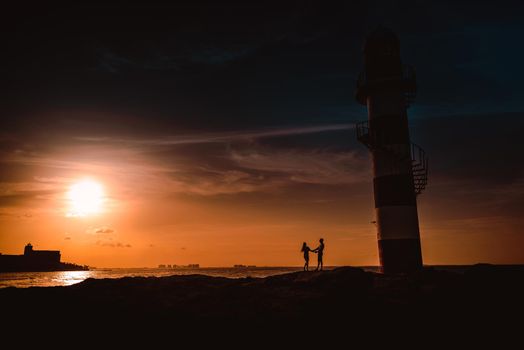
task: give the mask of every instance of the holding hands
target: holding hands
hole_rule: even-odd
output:
[[[318,263],[317,267],[315,271],[322,270],[323,268],[323,261],[324,245],[324,241],[322,237],[320,240],[319,238],[319,243],[320,243],[318,247],[314,249],[310,249],[305,241],[304,243],[303,243],[301,251],[303,253],[305,262],[304,267],[304,271],[308,271],[309,269],[309,252],[312,252],[317,254],[318,258]]]

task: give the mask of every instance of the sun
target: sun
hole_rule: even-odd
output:
[[[94,181],[86,179],[76,183],[71,186],[67,194],[67,196],[69,203],[69,209],[67,213],[67,217],[82,217],[97,214],[101,212],[105,196],[102,185]]]

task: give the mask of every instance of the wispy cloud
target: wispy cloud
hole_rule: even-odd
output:
[[[219,47],[212,45],[206,45],[201,47],[176,53],[168,53],[156,50],[149,52],[143,52],[141,57],[134,55],[122,53],[118,53],[107,48],[98,48],[96,53],[97,59],[97,64],[95,69],[112,74],[117,74],[125,72],[127,70],[179,70],[185,66],[193,64],[220,65],[239,60],[256,52],[257,46],[245,46],[234,48]]]
[[[250,169],[259,171],[277,173],[286,176],[290,181],[302,183],[319,184],[339,184],[354,183],[364,181],[369,175],[369,164],[368,160],[360,156],[355,152],[334,152],[318,150],[309,151],[295,150],[248,149],[241,151],[235,151],[231,152],[231,159],[235,161],[239,166]]]
[[[274,191],[295,184],[308,184],[333,185],[355,183],[364,180],[370,168],[367,159],[355,152],[317,148],[303,148],[291,146],[274,145],[271,138],[318,134],[352,129],[353,124],[328,124],[324,125],[234,131],[218,133],[196,133],[151,139],[145,138],[110,138],[92,137],[75,138],[79,143],[66,151],[54,150],[37,153],[18,152],[4,158],[3,162],[22,164],[34,173],[33,182],[20,184],[12,183],[0,183],[0,197],[4,186],[4,194],[28,194],[18,192],[29,189],[37,191],[51,190],[62,195],[68,185],[77,179],[79,174],[87,174],[113,183],[112,189],[116,196],[125,197],[164,196],[173,193],[183,193],[207,196],[242,193]],[[199,145],[191,148],[177,148],[178,145]],[[25,196],[18,200],[25,203],[30,199]],[[215,144],[223,144],[220,148]],[[3,198],[10,202],[14,200]]]
[[[224,48],[213,46],[207,46],[193,52],[190,57],[191,61],[196,63],[215,64],[223,64],[229,62],[238,60],[251,54],[256,51],[256,47],[250,47],[228,48]]]
[[[119,248],[130,248],[132,247],[130,244],[118,242],[102,241],[100,240],[96,242],[96,245],[104,247]]]
[[[77,137],[78,140],[96,142],[102,142],[119,143],[140,145],[167,146],[182,144],[215,143],[222,143],[234,141],[251,140],[266,138],[318,133],[331,131],[348,130],[354,128],[354,124],[328,124],[330,125],[311,126],[284,128],[275,128],[263,130],[252,130],[217,133],[207,133],[188,135],[181,135],[151,139],[131,139],[103,137]]]
[[[110,234],[115,232],[115,230],[107,226],[104,226],[100,227],[88,227],[85,232],[89,234],[97,235],[100,234]]]
[[[137,65],[133,60],[128,57],[124,57],[123,55],[119,55],[107,49],[98,49],[98,69],[104,71],[111,73],[118,73],[120,70],[132,67]]]

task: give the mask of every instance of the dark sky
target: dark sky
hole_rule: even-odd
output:
[[[520,3],[469,1],[360,1],[336,5],[304,1],[242,5],[219,5],[197,6],[188,1],[186,5],[158,6],[93,6],[38,9],[26,8],[5,13],[2,68],[8,76],[7,102],[17,110],[50,110],[56,108],[86,108],[118,113],[134,113],[140,120],[145,113],[155,120],[156,126],[174,125],[192,128],[292,125],[307,123],[335,123],[361,118],[362,109],[350,98],[356,75],[361,67],[361,49],[365,35],[380,23],[396,31],[401,39],[403,60],[417,69],[421,89],[417,103],[411,112],[413,118],[457,114],[521,112],[524,89],[522,84],[524,53],[520,44],[524,28],[521,18],[523,7]]]
[[[173,193],[190,197],[201,196],[210,204],[218,197],[227,203],[284,204],[291,198],[309,197],[329,201],[345,195],[347,205],[354,196],[367,194],[371,198],[368,151],[354,139],[353,123],[366,118],[366,110],[354,100],[355,79],[362,66],[362,46],[366,35],[380,24],[393,29],[400,38],[403,62],[416,67],[419,91],[417,99],[409,111],[412,140],[426,149],[431,161],[430,185],[420,201],[421,218],[428,221],[426,241],[439,248],[424,250],[435,262],[454,260],[435,251],[446,248],[455,220],[475,221],[469,231],[493,232],[503,230],[507,236],[496,255],[487,250],[473,256],[495,261],[524,262],[524,253],[515,251],[504,261],[503,250],[524,238],[517,230],[524,201],[524,140],[524,67],[524,5],[519,1],[438,1],[352,1],[332,3],[315,1],[230,3],[182,1],[174,5],[121,5],[53,7],[6,9],[2,16],[2,82],[0,144],[0,203],[7,215],[38,206],[34,199],[54,193],[43,179],[56,178],[57,161],[91,162],[99,158],[107,162],[123,160],[117,150],[135,150],[128,162],[175,166],[164,175],[179,186]],[[68,163],[64,177],[73,176]],[[35,185],[24,189],[16,186],[21,183]],[[284,189],[275,197],[272,188]],[[338,212],[331,210],[326,223]]]

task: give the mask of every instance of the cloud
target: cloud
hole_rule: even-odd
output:
[[[355,152],[334,152],[318,150],[307,151],[292,149],[288,150],[272,149],[249,149],[240,151],[232,151],[230,156],[232,160],[242,167],[263,172],[277,174],[293,182],[315,184],[341,184],[356,183],[364,181],[368,178],[370,173],[369,160],[361,156]]]
[[[97,64],[95,68],[97,70],[113,74],[118,74],[133,70],[149,70],[153,71],[158,70],[166,71],[171,70],[179,70],[183,67],[193,64],[198,64],[215,65],[224,64],[241,59],[256,52],[256,46],[249,46],[234,48],[220,47],[212,45],[207,45],[200,47],[175,53],[159,52],[157,49],[151,52],[143,51],[141,56],[118,53],[107,48],[101,48],[97,49],[96,58]]]
[[[71,237],[65,237],[64,240],[71,240]]]
[[[198,157],[205,164],[191,163],[182,163],[167,172],[158,171],[158,182],[163,184],[162,188],[176,192],[209,196],[225,194],[260,192],[270,192],[298,184],[319,185],[343,185],[360,183],[369,180],[370,174],[370,165],[368,157],[356,152],[325,149],[295,149],[286,147],[262,145],[255,143],[234,144],[224,149],[213,158],[202,149],[202,155]]]
[[[130,58],[119,55],[112,51],[107,49],[98,49],[97,60],[98,65],[97,69],[111,73],[118,73],[122,70],[128,68],[126,69],[136,66],[136,63],[132,60]]]
[[[88,227],[90,228],[86,229],[86,233],[91,234],[110,234],[115,232],[115,230],[110,228],[106,226],[101,226],[103,227]]]
[[[34,176],[33,178],[35,182],[36,182],[44,184],[50,184],[61,185],[65,183],[70,183],[71,179],[63,177],[56,176],[52,177],[48,177]]]
[[[136,138],[130,139],[99,137],[77,137],[78,140],[93,142],[102,142],[135,145],[168,146],[187,144],[212,143],[226,143],[236,141],[242,141],[266,138],[310,134],[326,132],[332,131],[347,130],[354,128],[354,124],[330,124],[328,125],[310,126],[283,128],[274,128],[263,130],[248,130],[217,133],[206,133],[190,135],[182,135],[166,137],[161,137],[153,139],[138,139]]]
[[[95,233],[113,233],[114,231],[113,229],[107,228],[100,228],[96,230]]]
[[[129,244],[127,244],[119,242],[115,242],[98,240],[95,244],[99,246],[105,247],[118,248],[130,248],[133,247]]]
[[[295,183],[322,184],[341,184],[358,182],[369,165],[355,153],[344,150],[323,148],[333,142],[333,133],[339,136],[352,128],[353,124],[327,124],[314,126],[300,126],[284,128],[269,128],[257,130],[243,130],[214,133],[189,134],[152,139],[136,137],[127,139],[117,138],[77,138],[78,145],[68,148],[74,157],[65,156],[61,153],[21,154],[9,159],[10,163],[23,164],[34,169],[33,173],[44,170],[50,174],[62,174],[89,173],[102,178],[120,178],[119,185],[129,187],[128,193],[155,195],[174,193],[185,193],[203,195],[213,195],[271,191]],[[74,177],[38,176],[32,178],[39,187],[46,186],[63,189]],[[111,233],[109,228],[88,228],[90,234]],[[28,188],[26,183],[19,188]],[[136,183],[142,184],[138,190]]]
[[[256,48],[255,46],[251,47],[229,48],[225,48],[214,46],[208,46],[194,51],[191,55],[190,59],[194,62],[198,63],[213,64],[222,64],[238,60],[251,54],[255,52]]]
[[[0,194],[0,207],[11,207],[20,206],[35,205],[42,202],[47,200],[53,197],[57,193],[54,191],[42,191],[36,190],[34,191],[16,191],[12,193],[4,193]]]
[[[194,168],[184,173],[176,173],[171,175],[172,192],[194,194],[206,196],[213,195],[230,194],[254,192],[279,187],[279,179],[268,178],[264,176],[236,170],[214,169],[207,168],[203,169]]]

